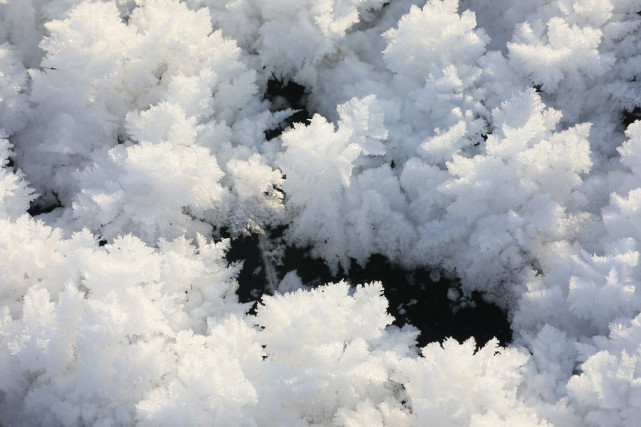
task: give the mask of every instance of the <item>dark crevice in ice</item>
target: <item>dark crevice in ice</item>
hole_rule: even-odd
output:
[[[312,117],[306,106],[307,100],[307,92],[305,87],[290,80],[286,81],[275,77],[267,81],[267,89],[263,98],[271,102],[271,110],[275,112],[284,110],[290,108],[296,111],[275,128],[266,130],[265,135],[266,139],[270,140],[281,135],[284,130],[293,126],[294,123],[304,123]]]
[[[631,124],[638,120],[641,120],[641,108],[637,107],[635,107],[632,111],[626,110],[622,111],[621,116],[621,121],[624,127],[625,128],[626,128]]]
[[[281,265],[274,266],[280,280],[289,272],[295,270],[305,285],[315,287],[323,284],[345,280],[354,285],[379,281],[383,283],[385,296],[389,302],[388,312],[396,319],[394,325],[412,324],[421,331],[418,341],[419,346],[451,337],[461,341],[474,337],[478,347],[482,346],[495,336],[502,346],[512,341],[512,334],[506,313],[493,304],[484,301],[481,294],[475,292],[468,298],[448,299],[448,292],[453,296],[459,296],[459,281],[443,279],[434,280],[427,269],[406,270],[392,264],[382,256],[374,254],[363,268],[354,262],[349,272],[333,275],[324,262],[309,255],[309,250],[285,245]],[[272,292],[267,280],[258,236],[252,235],[233,239],[226,258],[231,262],[244,261],[243,267],[238,278],[239,286],[238,295],[241,302],[255,302],[251,312],[255,312],[256,303],[263,294]],[[283,228],[272,233],[269,238],[278,240]]]
[[[39,215],[49,213],[58,208],[63,207],[58,195],[55,191],[51,191],[51,192],[39,197],[34,200],[30,202],[30,206],[27,212],[31,217],[35,217]]]
[[[266,290],[265,277],[263,270],[263,263],[258,244],[258,236],[254,235],[242,236],[231,239],[231,244],[226,256],[227,261],[231,263],[236,262],[242,262],[243,266],[237,278],[239,285],[237,292],[240,302],[244,303],[257,301]],[[250,313],[254,314],[255,307],[253,307]],[[222,233],[223,237],[229,237],[226,233]]]
[[[12,156],[10,156],[6,159],[6,163],[4,164],[4,168],[11,170],[15,170],[15,164],[14,160]]]

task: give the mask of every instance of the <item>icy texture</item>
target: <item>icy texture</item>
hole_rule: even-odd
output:
[[[24,180],[21,171],[15,172],[8,165],[8,159],[11,154],[11,147],[7,139],[2,138],[0,133],[0,163],[2,167],[0,170],[0,217],[5,217],[15,219],[23,215],[29,206],[29,202],[35,198],[33,191]]]
[[[271,188],[280,182],[280,175],[264,164],[261,179],[255,179],[240,192],[232,189],[249,181],[238,162],[263,163],[259,151],[264,129],[270,125],[272,118],[264,103],[256,98],[255,73],[241,62],[241,53],[234,42],[223,38],[220,31],[212,31],[208,10],[191,11],[183,4],[171,1],[153,0],[135,9],[124,24],[114,3],[82,3],[70,11],[64,20],[49,21],[46,25],[49,35],[41,44],[45,54],[40,67],[30,71],[32,82],[29,100],[35,105],[28,130],[16,136],[18,157],[37,190],[42,194],[54,192],[64,206],[74,207],[64,215],[78,219],[70,226],[78,230],[86,225],[110,238],[122,232],[136,232],[150,243],[160,236],[176,236],[186,232],[183,208],[198,222],[208,219],[231,227],[236,234],[248,229],[256,230],[280,220],[280,195]],[[179,183],[163,197],[142,187],[165,184],[137,181],[152,173],[144,163],[151,163],[158,172],[167,167],[181,169],[183,185],[192,180],[204,181],[201,188],[193,188],[178,198],[175,193],[184,191]],[[118,172],[119,166],[139,164],[143,170]],[[182,161],[190,156],[203,164],[185,168]],[[157,219],[144,218],[153,209]],[[134,194],[147,193],[143,200]],[[132,199],[120,192],[131,192]],[[172,174],[165,174],[166,179],[173,180]]]
[[[501,0],[304,0],[0,0],[0,425],[479,425],[635,425],[639,421],[641,358],[641,120],[641,28],[641,6],[637,0],[537,0],[524,3]],[[223,259],[228,244],[214,231],[227,230],[233,237],[284,225],[284,243],[310,248],[336,273],[379,253],[400,266],[443,270],[460,276],[463,297],[476,290],[508,311],[515,341],[501,348],[495,339],[477,350],[473,339],[460,344],[451,339],[416,349],[417,329],[393,327],[380,282],[353,287],[341,282],[310,289],[294,272],[269,282],[279,292],[262,298],[255,313],[236,299],[237,267]],[[270,77],[306,86],[305,106],[314,117],[267,141],[265,131],[278,128],[293,113],[282,99],[264,99]]]

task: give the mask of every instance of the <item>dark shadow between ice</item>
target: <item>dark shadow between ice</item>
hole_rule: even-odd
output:
[[[268,141],[279,136],[280,136],[285,129],[293,127],[293,123],[306,123],[313,115],[308,111],[306,106],[307,96],[307,89],[291,80],[278,79],[274,77],[268,81],[264,99],[269,100],[271,104],[271,110],[274,112],[291,109],[295,112],[289,116],[276,128],[266,130],[265,136]]]
[[[512,334],[506,313],[495,305],[484,301],[480,293],[475,292],[468,298],[460,298],[460,282],[440,277],[425,269],[408,270],[392,264],[381,255],[373,255],[364,267],[353,262],[350,271],[333,275],[324,262],[309,255],[309,248],[303,249],[286,245],[281,265],[273,266],[280,280],[289,272],[295,271],[305,285],[313,287],[344,280],[354,285],[379,281],[383,283],[385,297],[390,301],[388,311],[395,319],[394,325],[401,326],[411,324],[421,331],[418,342],[421,347],[431,342],[441,342],[450,336],[461,342],[473,336],[479,348],[495,336],[503,346],[511,341]],[[265,236],[250,235],[233,239],[227,257],[228,262],[243,261],[243,267],[238,278],[239,286],[238,295],[241,302],[255,302],[252,311],[263,294],[273,293],[265,274],[266,268],[260,242]],[[274,231],[270,238],[278,239],[283,230]]]

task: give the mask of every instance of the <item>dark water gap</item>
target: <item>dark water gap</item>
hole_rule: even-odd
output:
[[[293,126],[294,123],[305,123],[313,116],[307,108],[307,89],[303,86],[291,80],[278,79],[274,77],[268,80],[265,94],[263,99],[270,101],[271,105],[271,111],[275,112],[284,110],[291,107],[295,112],[287,118],[276,128],[265,130],[265,139],[270,140],[281,135],[284,130]]]
[[[63,207],[58,195],[55,191],[51,190],[31,201],[27,213],[32,217],[36,217],[43,214],[49,213],[58,208]]]
[[[621,123],[625,130],[631,124],[638,120],[641,120],[641,108],[637,106],[630,110],[624,110],[620,112],[621,119]]]
[[[469,299],[453,300],[448,297],[448,292],[458,292],[458,281],[443,278],[434,280],[427,269],[407,270],[394,265],[381,255],[372,255],[364,268],[353,262],[350,271],[333,275],[323,261],[309,256],[309,250],[284,245],[282,263],[273,266],[280,281],[289,271],[295,271],[305,285],[313,287],[342,280],[354,285],[378,281],[382,282],[385,296],[389,302],[388,312],[395,318],[395,325],[411,324],[421,331],[418,341],[419,346],[452,337],[461,342],[473,336],[478,346],[482,346],[495,336],[503,346],[511,341],[512,334],[506,313],[493,304],[485,302],[480,293],[473,293]],[[251,235],[233,238],[226,258],[229,262],[244,261],[243,267],[238,278],[239,285],[238,294],[241,302],[255,302],[253,310],[262,295],[271,293],[261,250],[261,237]],[[278,240],[285,228],[272,231],[270,236],[263,238]]]

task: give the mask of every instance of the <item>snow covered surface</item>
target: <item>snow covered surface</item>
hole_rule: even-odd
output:
[[[427,0],[102,0],[0,0],[0,425],[319,425],[636,426],[641,414],[641,120],[641,41],[641,5],[638,0]],[[462,284],[450,297],[478,291],[508,312],[514,341],[504,348],[494,340],[477,349],[473,340],[459,343],[452,339],[416,348],[417,328],[393,326],[379,281],[354,287],[342,282],[309,289],[292,271],[261,300],[255,313],[236,294],[239,265],[224,260],[229,241],[213,238],[223,228],[233,237],[286,226],[285,243],[309,247],[335,272],[379,254],[405,268],[427,268],[458,275]],[[295,113],[284,100],[265,98],[269,79],[291,80],[307,88],[306,107],[314,116],[269,139],[265,137]],[[30,203],[46,214],[27,216]]]

